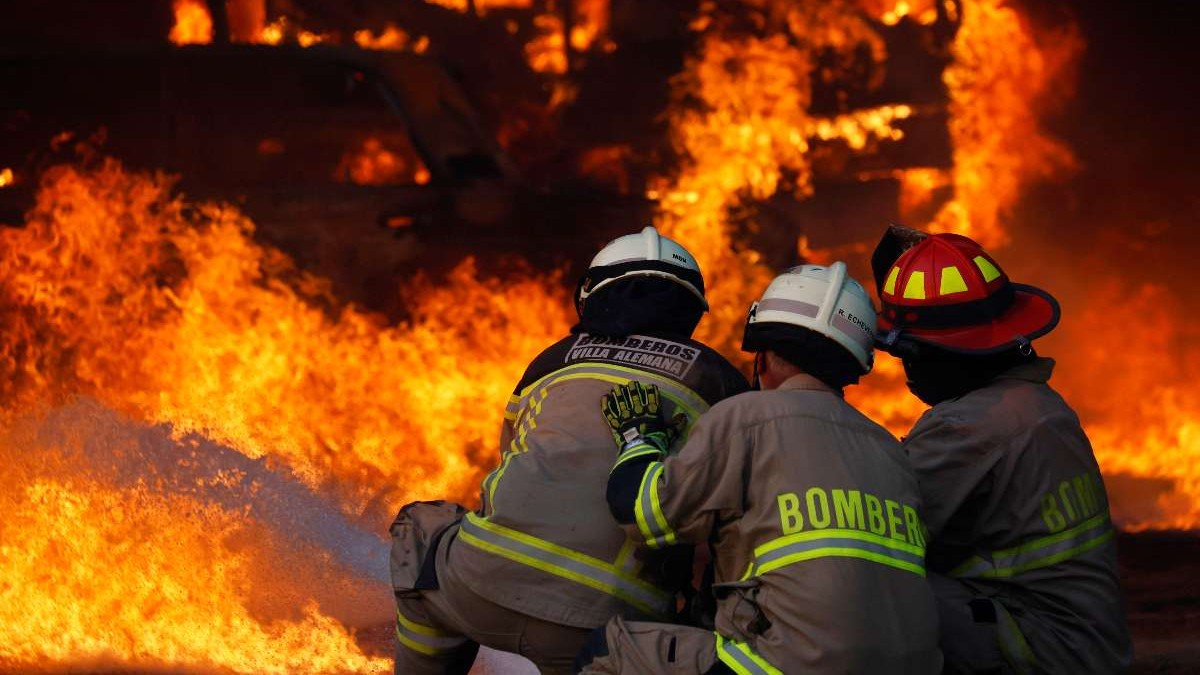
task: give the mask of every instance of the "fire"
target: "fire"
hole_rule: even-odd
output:
[[[205,3],[201,0],[175,0],[174,5],[175,23],[170,32],[169,37],[170,41],[178,45],[211,43],[213,38],[213,27],[212,18]]]
[[[882,44],[854,7],[813,2],[780,4],[783,16],[774,34],[764,37],[723,31],[723,17],[714,10],[702,15],[692,26],[703,32],[698,55],[687,60],[684,72],[672,82],[677,101],[671,112],[672,142],[687,160],[677,176],[653,186],[651,197],[660,199],[659,227],[687,244],[704,270],[712,308],[698,336],[728,354],[736,355],[746,309],[774,274],[762,262],[760,253],[738,246],[729,212],[745,201],[766,199],[785,186],[800,199],[811,194],[810,139],[841,139],[858,148],[870,137],[895,137],[891,121],[909,115],[907,107],[887,107],[826,121],[809,115],[812,86],[813,54],[818,48],[865,44],[882,59]]]
[[[86,664],[95,669],[162,669],[183,665],[240,673],[341,672],[389,672],[391,659],[365,656],[348,630],[310,603],[302,608],[297,618],[260,623],[247,603],[247,580],[267,578],[254,568],[273,563],[287,570],[288,560],[262,561],[259,548],[248,543],[270,535],[245,522],[244,515],[182,498],[161,497],[144,488],[114,489],[81,479],[13,473],[14,454],[6,446],[0,500],[6,516],[0,526],[5,544],[0,547],[0,565],[5,571],[5,583],[0,590],[0,668],[19,670],[39,664]]]
[[[502,8],[527,9],[532,7],[534,0],[474,0],[475,11],[481,15],[487,14],[488,10]],[[471,4],[470,0],[426,0],[426,2],[462,12],[468,12]]]
[[[429,43],[428,37],[422,36],[414,41],[406,31],[388,22],[383,31],[377,35],[368,30],[355,31],[353,35],[354,40],[361,48],[366,49],[389,51],[412,51],[416,53],[423,53],[427,50]]]
[[[566,51],[566,39],[564,35],[564,24],[562,18],[556,14],[546,13],[535,16],[533,20],[536,36],[525,45],[526,57],[531,68],[536,72],[562,75],[568,71],[568,63]]]
[[[58,167],[47,172],[25,227],[1,232],[0,283],[7,329],[0,351],[6,407],[0,420],[82,394],[145,424],[166,424],[181,441],[194,432],[252,458],[263,458],[334,501],[341,511],[378,529],[381,517],[409,499],[450,497],[470,502],[481,475],[494,461],[494,442],[507,395],[529,358],[567,329],[567,302],[558,277],[502,280],[482,277],[467,259],[441,283],[420,279],[402,290],[410,297],[411,320],[393,327],[352,308],[321,310],[322,283],[295,270],[284,256],[252,242],[252,224],[230,207],[211,204],[190,205],[171,195],[169,178],[127,172],[111,159],[96,168]],[[264,622],[246,613],[250,561],[264,555],[258,546],[220,544],[263,540],[240,512],[108,484],[101,478],[43,462],[47,472],[8,470],[2,479],[4,546],[0,550],[8,582],[0,592],[0,624],[13,631],[0,642],[0,664],[63,663],[110,659],[129,665],[206,664],[236,672],[361,672],[382,670],[381,660],[363,657],[342,625],[311,607],[290,621]],[[9,444],[0,444],[7,467],[23,456]],[[118,443],[104,452],[123,454]]]
[[[169,193],[168,179],[128,173],[111,161],[93,172],[64,167],[48,174],[25,229],[5,231],[0,285],[9,296],[3,306],[20,308],[2,355],[10,401],[85,393],[138,420],[172,425],[179,433],[195,431],[253,457],[273,456],[313,485],[333,489],[351,514],[384,500],[388,507],[417,496],[471,498],[481,470],[492,460],[501,407],[527,360],[566,329],[566,300],[542,279],[497,280],[479,277],[470,259],[457,267],[443,283],[421,280],[406,288],[413,319],[395,328],[348,307],[330,317],[317,306],[322,282],[297,273],[282,255],[251,242],[252,224],[231,208],[205,204],[190,208]]]
[[[414,152],[400,154],[386,148],[378,138],[371,137],[364,140],[360,148],[346,152],[341,159],[334,175],[335,180],[352,182],[361,185],[390,185],[406,183],[427,184],[431,176]]]
[[[1035,42],[1027,24],[1014,8],[1002,0],[978,0],[963,8],[962,23],[952,49],[953,63],[947,68],[943,78],[951,97],[950,133],[954,146],[953,199],[944,205],[929,227],[933,231],[959,232],[971,236],[987,247],[998,247],[1009,241],[1001,220],[1016,201],[1023,185],[1033,179],[1049,177],[1075,164],[1070,150],[1041,131],[1038,120],[1038,103],[1058,81],[1059,69],[1069,58],[1052,54]],[[1069,53],[1080,50],[1078,37],[1064,36],[1059,48]]]
[[[15,184],[15,176],[12,169],[7,167],[0,170],[0,189]]]

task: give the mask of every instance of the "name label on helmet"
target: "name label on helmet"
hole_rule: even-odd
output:
[[[565,363],[584,361],[591,362],[604,362],[639,368],[681,378],[687,374],[699,356],[699,350],[694,347],[668,340],[635,335],[624,338],[611,338],[582,334],[570,349],[565,359]]]

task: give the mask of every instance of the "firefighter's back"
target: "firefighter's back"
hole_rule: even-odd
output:
[[[841,397],[808,376],[797,376],[776,390],[744,394],[719,406],[709,414],[726,416],[741,432],[750,451],[745,487],[746,509],[742,519],[721,529],[716,548],[721,581],[733,582],[719,612],[717,632],[750,640],[757,652],[784,672],[937,672],[940,667],[935,603],[924,576],[924,540],[918,484],[896,439],[848,405]],[[745,615],[751,605],[742,599],[753,599],[762,615]]]
[[[745,379],[727,361],[705,346],[689,339],[638,335],[612,339],[579,334],[564,339],[546,350],[530,367],[509,404],[503,436],[501,462],[482,484],[482,509],[465,520],[459,538],[464,544],[451,552],[455,574],[480,595],[506,607],[553,622],[580,627],[598,627],[613,615],[667,619],[675,603],[667,580],[659,576],[661,558],[678,552],[651,553],[635,548],[610,514],[604,491],[615,454],[612,433],[600,413],[600,401],[614,384],[635,379],[661,387],[670,416],[681,412],[693,420],[722,398],[746,390]]]

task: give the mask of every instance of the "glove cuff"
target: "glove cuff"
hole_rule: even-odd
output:
[[[634,459],[648,457],[654,460],[661,459],[666,453],[659,449],[657,445],[646,441],[645,437],[639,437],[624,444],[612,469],[615,470],[622,465]]]

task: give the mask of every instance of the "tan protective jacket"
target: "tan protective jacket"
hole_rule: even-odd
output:
[[[802,374],[790,378],[777,390],[746,393],[717,404],[700,420],[678,455],[648,465],[634,510],[638,521],[625,529],[652,544],[713,541],[718,602],[718,657],[739,673],[938,673],[941,667],[935,603],[924,576],[924,537],[920,519],[921,505],[916,482],[898,441],[815,378]]]
[[[1047,385],[1055,362],[1045,358],[1013,369],[985,387],[931,408],[903,442],[920,482],[930,540],[929,570],[957,578],[1002,603],[1017,621],[1041,672],[1109,673],[1127,671],[1131,658],[1131,646],[1121,599],[1114,542],[1106,492],[1093,452],[1076,415],[1060,396]]]
[[[638,550],[612,518],[604,495],[608,476],[617,454],[610,428],[601,413],[601,400],[615,385],[635,379],[661,388],[669,416],[680,410],[694,420],[715,402],[749,388],[743,375],[716,352],[692,340],[636,335],[617,340],[583,335],[571,335],[547,349],[530,366],[509,403],[501,435],[502,461],[482,484],[482,509],[466,517],[449,552],[448,562],[475,593],[502,606],[554,623],[585,628],[598,627],[613,616],[667,619],[675,607],[675,596],[661,588],[660,555]]]

